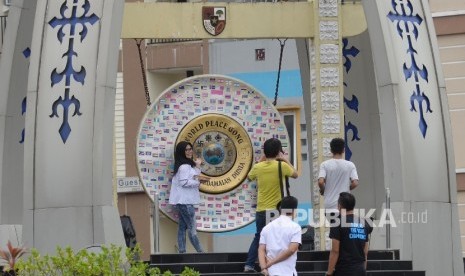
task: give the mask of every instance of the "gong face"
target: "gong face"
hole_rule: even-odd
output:
[[[235,188],[242,183],[251,167],[253,158],[253,148],[249,136],[243,127],[235,120],[225,115],[219,114],[207,114],[198,117],[189,122],[181,131],[176,142],[182,140],[192,143],[194,148],[195,158],[202,158],[201,170],[203,174],[210,177],[208,181],[201,184],[200,189],[202,192],[215,194],[227,192]]]
[[[179,141],[188,141],[193,144],[195,158],[202,158],[201,172],[210,180],[200,185],[200,204],[196,206],[196,223],[198,231],[213,232],[222,232],[234,230],[245,226],[255,221],[255,213],[257,189],[255,182],[250,182],[246,177],[253,163],[262,157],[262,146],[267,139],[274,137],[281,140],[285,151],[288,145],[287,132],[278,112],[267,98],[250,86],[236,79],[224,76],[212,75],[203,75],[189,78],[175,84],[162,93],[147,111],[140,125],[137,144],[137,163],[139,176],[146,192],[153,201],[157,195],[160,211],[174,221],[178,221],[178,214],[169,201],[171,182],[174,165],[174,148]]]

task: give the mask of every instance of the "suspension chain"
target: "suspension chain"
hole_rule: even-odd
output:
[[[282,62],[283,52],[287,38],[283,40],[279,39],[278,40],[280,44],[280,52],[279,63],[277,79],[275,93],[274,102],[273,100],[273,105],[276,106],[277,102],[279,87],[280,77]]]
[[[142,56],[141,48],[141,44],[144,39],[134,39],[136,42],[137,47],[139,56],[141,69],[142,73],[143,82],[145,93],[145,95],[147,106],[150,106],[151,104],[150,96],[148,88],[147,79],[144,64]]]

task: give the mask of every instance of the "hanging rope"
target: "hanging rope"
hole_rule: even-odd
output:
[[[141,45],[143,39],[134,39],[136,42],[137,47],[140,61],[141,70],[142,74],[143,82],[145,93],[145,95],[147,106],[150,106],[151,104],[150,96],[148,88],[147,79],[145,71],[144,63],[142,58]]]
[[[282,62],[283,52],[287,38],[283,40],[279,39],[278,40],[280,44],[280,51],[279,64],[277,80],[276,84],[275,95],[273,103],[274,106],[276,106],[277,102],[279,87],[280,78],[281,68]]]

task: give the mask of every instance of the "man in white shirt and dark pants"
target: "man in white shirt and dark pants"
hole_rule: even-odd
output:
[[[294,197],[288,196],[282,199],[278,208],[281,215],[263,228],[260,236],[259,247],[259,259],[261,270],[261,274],[267,276],[297,276],[296,265],[298,248],[301,243],[301,227],[297,223],[293,221],[299,201]]]
[[[327,216],[330,214],[329,218],[331,222],[336,218],[338,211],[338,199],[341,192],[349,192],[358,186],[358,176],[355,164],[344,159],[345,141],[340,138],[333,138],[330,143],[330,148],[333,155],[332,159],[327,160],[321,163],[318,179],[318,183],[320,190],[320,194],[324,196],[324,205],[326,210],[325,212]]]

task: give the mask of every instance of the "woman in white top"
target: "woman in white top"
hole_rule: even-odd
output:
[[[174,160],[175,158],[174,175],[172,179],[169,203],[175,206],[179,214],[178,231],[177,239],[178,241],[178,249],[179,253],[186,253],[186,229],[191,243],[197,252],[204,252],[198,238],[196,230],[195,208],[193,204],[198,204],[200,200],[199,189],[200,181],[199,176],[201,172],[200,169],[201,159],[193,159],[193,149],[192,144],[181,140],[176,146]]]

